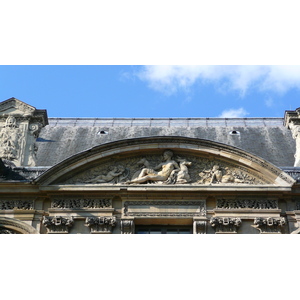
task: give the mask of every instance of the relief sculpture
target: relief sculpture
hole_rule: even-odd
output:
[[[93,168],[66,180],[66,183],[107,184],[128,184],[132,185],[143,184],[181,184],[202,185],[225,184],[263,184],[266,182],[257,174],[254,176],[244,167],[216,159],[191,156],[174,155],[173,151],[166,150],[162,153],[162,157],[157,154],[151,154],[144,156],[131,157],[124,159],[118,159]]]

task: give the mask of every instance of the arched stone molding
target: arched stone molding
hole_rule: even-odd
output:
[[[38,231],[33,227],[19,220],[13,218],[1,217],[0,218],[0,229],[5,229],[10,230],[17,233],[24,234],[38,234]]]
[[[283,171],[277,167],[263,159],[238,148],[215,142],[201,139],[169,136],[165,137],[157,136],[159,137],[153,137],[129,139],[103,144],[92,148],[77,154],[69,158],[54,166],[40,176],[35,181],[36,184],[44,186],[61,184],[64,180],[101,164],[118,159],[124,159],[140,155],[145,155],[154,154],[161,155],[164,150],[171,149],[175,154],[186,155],[190,155],[198,157],[206,157],[210,159],[219,159],[245,168],[263,179],[266,184],[275,186],[290,187],[294,184],[295,180]]]

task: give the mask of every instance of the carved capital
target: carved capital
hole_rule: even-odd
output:
[[[253,227],[259,230],[261,234],[262,233],[281,233],[282,226],[283,227],[286,223],[285,218],[281,217],[282,218],[264,218],[260,217],[254,219],[254,223]]]
[[[73,226],[74,221],[73,218],[67,218],[59,216],[52,217],[46,216],[44,216],[42,221],[43,225],[47,228],[49,234],[50,233],[69,233],[69,229],[72,225]]]
[[[121,221],[121,234],[134,234],[135,227],[134,220],[130,219],[124,219],[122,220]]]
[[[116,224],[116,217],[87,217],[85,222],[86,226],[90,227],[91,233],[112,233],[113,226],[114,227]]]
[[[216,233],[236,233],[242,222],[240,218],[219,217],[213,217],[210,219],[210,223]]]

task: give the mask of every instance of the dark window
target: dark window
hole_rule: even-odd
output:
[[[136,226],[135,230],[136,234],[192,234],[192,226],[183,226],[163,225],[136,225]]]

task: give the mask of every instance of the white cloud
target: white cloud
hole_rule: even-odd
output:
[[[243,108],[240,108],[238,109],[232,109],[224,110],[219,117],[220,118],[240,118],[247,117],[245,116],[250,114]]]
[[[183,65],[179,66],[143,66],[137,76],[142,80],[148,83],[151,88],[168,94],[172,94],[181,89],[187,90],[197,82],[208,83],[217,83],[222,89],[239,91],[242,96],[252,87],[260,91],[273,91],[283,93],[293,88],[300,89],[300,66],[224,66],[190,66]]]

